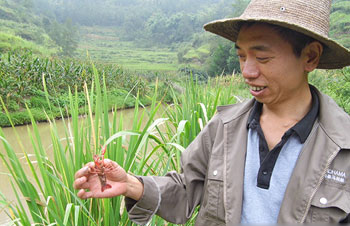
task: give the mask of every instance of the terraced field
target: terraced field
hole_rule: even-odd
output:
[[[93,61],[117,64],[131,70],[160,71],[172,71],[177,70],[177,52],[166,48],[158,48],[154,47],[150,48],[138,46],[134,43],[121,40],[118,37],[118,32],[115,28],[85,27],[80,31],[81,35],[79,45],[75,55],[81,59],[91,58]]]

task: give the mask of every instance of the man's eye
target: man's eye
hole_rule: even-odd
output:
[[[240,59],[244,60],[245,58],[245,56],[243,55],[237,55],[239,59]]]
[[[267,57],[256,57],[257,60],[263,62],[265,62],[269,60],[271,58]]]

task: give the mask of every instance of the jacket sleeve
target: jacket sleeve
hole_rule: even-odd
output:
[[[150,221],[155,213],[167,221],[177,224],[183,224],[190,219],[196,207],[201,203],[203,195],[205,179],[207,174],[208,161],[216,131],[218,123],[212,120],[219,120],[214,117],[182,154],[181,161],[182,173],[180,174],[174,171],[168,173],[164,176],[148,176],[140,177],[144,185],[144,193],[140,200],[136,202],[126,197],[126,206],[131,220],[138,224],[145,224]]]

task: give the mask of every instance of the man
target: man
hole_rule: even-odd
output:
[[[125,195],[130,219],[139,224],[145,224],[156,214],[171,222],[182,224],[190,218],[197,206],[201,206],[195,225],[213,225],[295,223],[328,223],[349,222],[350,204],[350,117],[329,98],[308,84],[307,74],[317,68],[335,69],[350,65],[350,52],[340,45],[327,37],[329,26],[329,16],[331,0],[311,0],[307,1],[293,0],[253,0],[240,17],[216,21],[205,25],[205,29],[235,42],[243,77],[250,88],[253,99],[245,103],[218,108],[218,112],[182,155],[182,175],[172,171],[164,177],[135,177],[128,174],[113,161],[116,170],[106,176],[112,188],[101,192],[96,176],[89,174],[89,167],[93,167],[93,162],[76,173],[75,188],[80,189],[78,196],[82,198],[101,197],[112,197],[116,195]]]

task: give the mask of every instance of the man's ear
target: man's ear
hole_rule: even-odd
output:
[[[319,61],[323,51],[323,46],[320,42],[316,41],[314,41],[310,43],[303,49],[303,51],[305,62],[305,71],[310,72],[314,70],[318,65]]]

